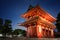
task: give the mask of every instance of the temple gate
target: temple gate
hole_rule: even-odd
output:
[[[27,20],[19,25],[22,26],[23,26],[27,28],[26,36],[28,37],[35,38],[50,38],[54,37],[54,32],[53,32],[56,27],[55,26],[53,23],[54,22],[57,20],[47,12],[44,10],[38,5],[37,6],[29,10],[22,15],[21,16]]]

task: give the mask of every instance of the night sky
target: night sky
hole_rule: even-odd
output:
[[[24,22],[24,19],[20,17],[20,15],[26,12],[28,8],[29,5],[37,6],[35,5],[39,4],[39,6],[40,6],[46,11],[52,15],[52,16],[56,18],[58,13],[60,12],[60,0],[0,0],[0,18],[7,19],[8,19],[12,20],[12,25],[13,29],[17,29],[17,28],[25,30],[24,29],[26,28],[19,26],[18,27],[18,23]]]

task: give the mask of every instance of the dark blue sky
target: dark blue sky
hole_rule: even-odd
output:
[[[60,13],[60,0],[0,0],[0,18],[7,19],[13,20],[12,21],[12,25],[13,29],[19,28],[22,29],[26,29],[23,27],[18,26],[18,23],[20,23],[24,21],[24,19],[20,17],[20,15],[26,12],[28,8],[28,7],[30,4],[34,6],[36,6],[38,4],[45,10],[50,13],[50,14],[56,18],[56,17],[58,13],[59,11]]]

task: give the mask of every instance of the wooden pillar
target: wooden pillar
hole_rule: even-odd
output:
[[[29,29],[29,37],[32,37],[33,36],[32,33],[33,35],[32,30],[32,26],[30,24]]]
[[[45,39],[47,35],[46,34],[46,30],[45,28],[45,34],[44,32]]]
[[[29,37],[29,32],[28,28],[29,30],[28,26],[27,29],[26,36]]]
[[[48,39],[50,36],[49,31],[51,30],[48,30]]]
[[[32,37],[32,29],[30,25],[28,28],[27,26],[27,37]]]
[[[42,37],[42,29],[41,25],[37,25],[37,37],[40,38]]]
[[[54,37],[54,33],[52,29],[51,30],[51,35],[53,39]]]

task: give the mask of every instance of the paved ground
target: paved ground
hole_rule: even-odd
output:
[[[38,38],[40,39],[34,38],[28,38],[22,37],[24,38],[20,37],[16,37],[12,38],[0,38],[0,40],[60,40],[60,38],[56,39],[58,38]]]

